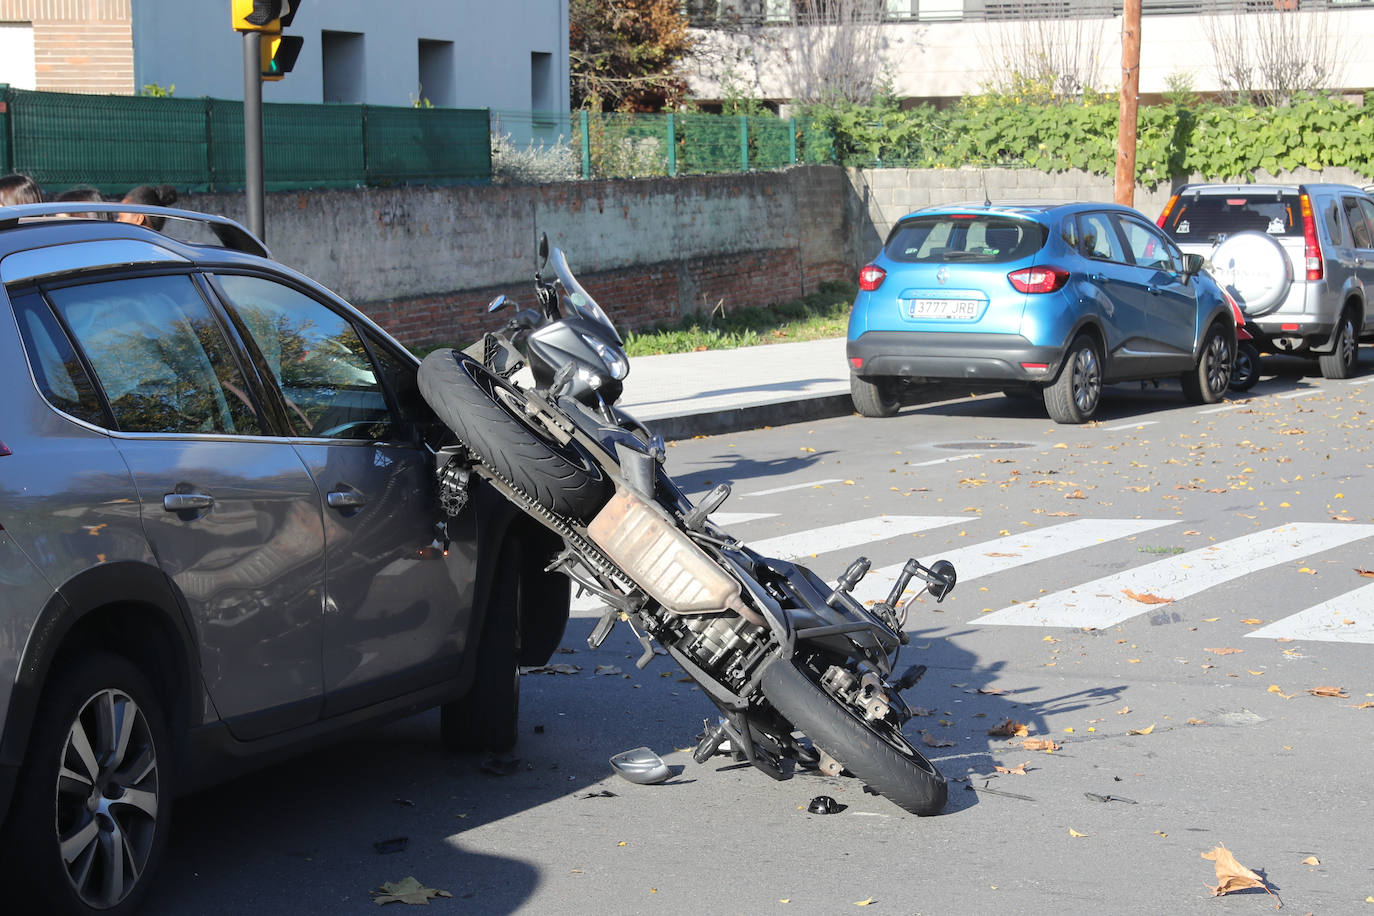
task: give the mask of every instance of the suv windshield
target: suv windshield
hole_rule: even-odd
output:
[[[1270,192],[1261,193],[1247,192],[1181,196],[1165,222],[1164,229],[1180,242],[1195,241],[1214,242],[1227,235],[1243,231],[1261,231],[1273,236],[1303,236],[1298,196],[1296,192]]]
[[[998,263],[1019,260],[1032,254],[1043,246],[1048,234],[1046,229],[1036,222],[1004,216],[981,214],[944,214],[914,217],[900,222],[893,230],[885,246],[886,254],[895,261],[911,263],[965,261]]]

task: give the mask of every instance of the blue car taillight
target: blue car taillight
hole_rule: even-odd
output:
[[[874,291],[880,287],[885,278],[886,274],[884,269],[874,264],[868,264],[859,271],[859,288],[864,291]]]
[[[1007,277],[1014,288],[1023,293],[1048,293],[1057,291],[1065,285],[1069,277],[1068,271],[1058,267],[1030,267],[1011,272]]]

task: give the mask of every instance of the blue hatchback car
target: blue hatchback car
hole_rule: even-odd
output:
[[[847,351],[854,407],[865,416],[892,416],[901,406],[903,386],[928,381],[949,381],[1038,395],[1056,423],[1084,423],[1094,415],[1104,383],[1177,376],[1190,402],[1215,403],[1227,390],[1236,348],[1235,324],[1229,304],[1196,255],[1185,255],[1157,226],[1132,208],[1112,204],[1036,202],[941,205],[911,213],[896,222],[879,256],[860,271],[860,288],[849,319]]]

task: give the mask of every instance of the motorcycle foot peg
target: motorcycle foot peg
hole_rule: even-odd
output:
[[[704,732],[693,754],[694,761],[699,764],[704,764],[713,756],[714,756],[728,737],[724,722],[712,727],[707,720],[703,721]]]
[[[895,682],[894,687],[897,692],[905,691],[915,685],[927,672],[926,665],[916,664],[903,673],[899,679]]]
[[[586,640],[590,649],[598,649],[606,639],[618,618],[620,612],[616,609],[608,607]]]
[[[715,511],[730,495],[731,489],[729,485],[722,483],[714,487],[701,502],[687,513],[684,517],[684,525],[690,530],[700,530],[710,513]]]

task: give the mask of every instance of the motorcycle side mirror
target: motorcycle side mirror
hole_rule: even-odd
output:
[[[500,294],[489,303],[488,312],[493,313],[507,306],[511,300],[504,294]]]
[[[539,269],[542,271],[547,264],[550,248],[548,238],[546,233],[541,232],[538,247]]]
[[[930,583],[929,590],[932,596],[936,598],[937,602],[941,602],[953,589],[957,581],[957,575],[954,565],[948,560],[938,560],[931,565],[930,570],[936,580]]]

